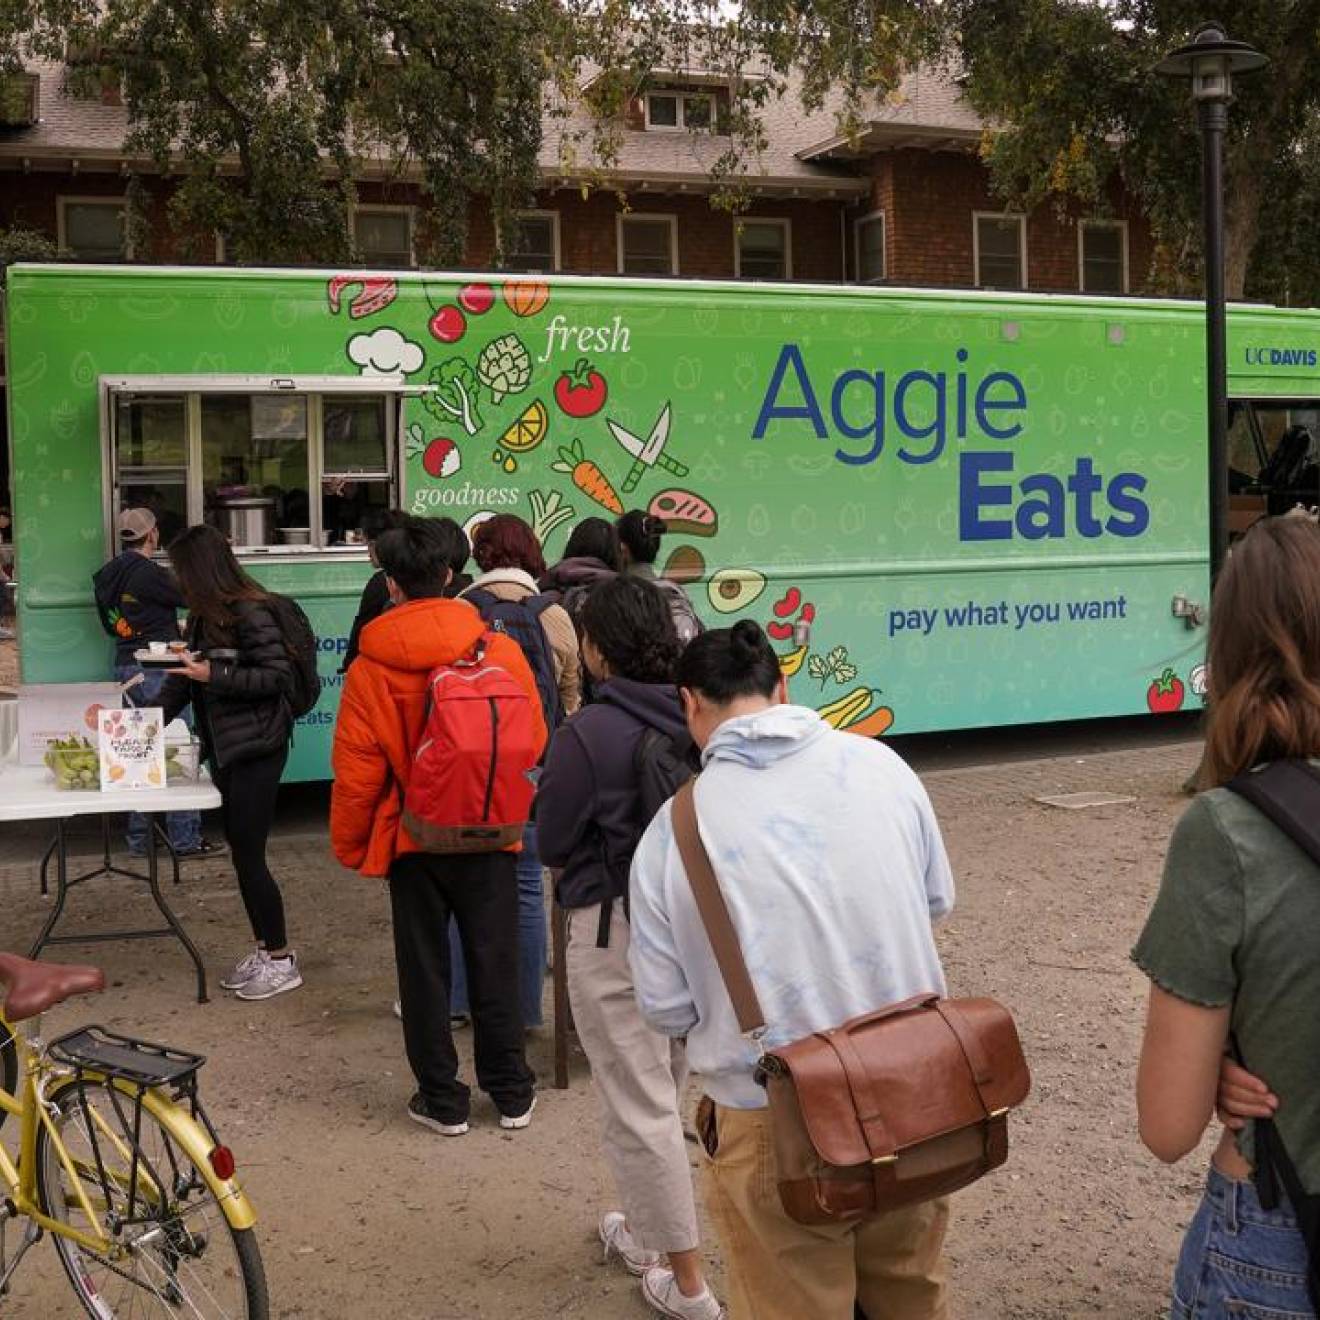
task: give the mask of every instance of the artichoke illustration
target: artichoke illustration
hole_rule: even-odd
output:
[[[477,365],[477,377],[490,391],[492,403],[497,405],[508,395],[523,392],[530,384],[532,365],[529,352],[517,335],[507,334],[490,342],[480,353]]]

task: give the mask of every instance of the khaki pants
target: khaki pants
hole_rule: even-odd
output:
[[[948,1219],[947,1197],[899,1211],[853,1226],[804,1226],[788,1218],[778,1198],[769,1109],[735,1110],[705,1100],[697,1123],[707,1150],[703,1180],[707,1206],[725,1254],[728,1270],[727,1290],[730,1320],[853,1320],[855,1301],[869,1320],[947,1320],[946,1267],[940,1254]]]
[[[614,1179],[632,1235],[644,1248],[665,1253],[696,1249],[698,1237],[692,1172],[682,1125],[680,1102],[687,1073],[684,1046],[649,1029],[637,1007],[628,960],[629,928],[621,902],[614,903],[608,948],[597,948],[600,906],[568,911],[567,977],[574,1020],[580,1042],[589,1060],[603,1118],[603,1153]]]

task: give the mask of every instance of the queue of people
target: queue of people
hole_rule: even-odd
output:
[[[408,1115],[444,1137],[462,1137],[474,1119],[470,1086],[461,1078],[452,1020],[470,1013],[476,1079],[506,1130],[527,1129],[537,1100],[524,1034],[539,1021],[545,966],[544,865],[568,919],[566,973],[574,1015],[601,1109],[601,1147],[618,1199],[596,1223],[605,1252],[635,1276],[651,1309],[675,1318],[937,1320],[947,1315],[946,1196],[848,1222],[804,1224],[782,1202],[760,1052],[914,995],[946,994],[933,928],[954,906],[954,882],[934,812],[919,779],[888,746],[829,728],[815,711],[788,704],[776,654],[755,622],[704,632],[656,575],[658,521],[640,513],[580,524],[559,564],[548,568],[529,525],[507,514],[479,526],[471,547],[453,521],[392,515],[370,539],[374,564],[346,671],[333,752],[332,847],[342,863],[389,886],[405,1048],[417,1084]],[[1217,1111],[1224,1125],[1176,1271],[1170,1313],[1176,1319],[1241,1315],[1315,1316],[1320,1293],[1320,1014],[1320,687],[1320,529],[1311,518],[1264,520],[1236,546],[1214,591],[1205,783],[1172,838],[1160,891],[1132,957],[1152,982],[1137,1092],[1141,1139],[1170,1163],[1194,1150]],[[190,658],[159,696],[171,713],[191,704],[224,803],[223,820],[256,943],[225,982],[244,998],[266,998],[302,983],[264,846],[288,742],[290,661],[269,596],[245,574],[218,533],[194,527],[170,545],[173,596],[131,559],[104,579],[131,582],[167,631],[186,607]],[[696,773],[695,817],[768,1028],[756,1043],[741,1031],[686,865],[671,796]],[[727,1312],[706,1278],[685,1134],[684,1095],[690,1066],[703,1092],[695,1117],[707,1210],[727,1263]],[[1291,802],[1275,812],[1263,770],[1283,763],[1297,769]],[[152,563],[151,528],[125,514],[124,551]],[[456,591],[471,551],[479,576]]]

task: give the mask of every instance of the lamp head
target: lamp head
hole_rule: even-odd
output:
[[[1262,68],[1269,63],[1268,57],[1246,43],[1228,39],[1218,23],[1208,22],[1197,29],[1190,42],[1172,52],[1156,67],[1156,71],[1167,76],[1190,79],[1193,101],[1226,104],[1232,100],[1232,78],[1234,74],[1246,74]]]

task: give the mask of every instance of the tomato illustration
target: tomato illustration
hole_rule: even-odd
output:
[[[573,418],[587,418],[599,412],[606,403],[608,392],[607,382],[601,374],[595,370],[587,359],[581,357],[571,369],[563,372],[554,386],[555,401],[562,412]]]
[[[1153,713],[1171,713],[1180,710],[1183,704],[1185,693],[1184,684],[1171,668],[1166,668],[1161,675],[1150,684],[1147,694],[1148,709]]]
[[[480,283],[474,283],[463,286],[458,295],[458,302],[463,310],[473,315],[482,315],[490,309],[495,300],[495,292],[491,285]]]
[[[451,305],[443,305],[436,310],[429,323],[429,329],[434,338],[444,343],[454,343],[461,339],[467,330],[466,319],[463,313],[458,307]]]

